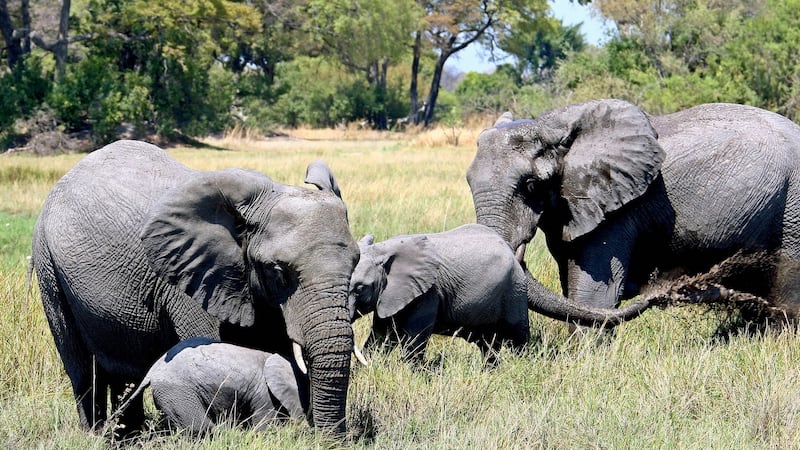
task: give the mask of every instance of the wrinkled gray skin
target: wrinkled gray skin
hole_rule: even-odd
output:
[[[335,182],[324,162],[310,164],[306,180],[320,189],[308,189],[280,184],[257,172],[234,169],[205,172],[192,170],[169,157],[165,151],[143,142],[119,141],[88,155],[58,182],[47,198],[33,235],[33,258],[45,310],[56,345],[74,389],[81,424],[88,429],[102,423],[107,417],[106,390],[109,386],[114,407],[126,384],[138,384],[154,361],[176,343],[192,336],[205,336],[290,355],[292,340],[301,346],[310,371],[312,420],[315,426],[343,432],[353,336],[346,305],[350,276],[360,254],[349,230],[344,202],[335,194]],[[122,420],[130,431],[143,422],[142,402],[131,406]]]
[[[766,252],[774,255],[775,267],[751,267],[735,279],[728,280],[730,287],[761,295],[796,311],[800,245],[800,127],[779,115],[752,107],[727,104],[705,104],[666,116],[650,117],[633,105],[619,100],[598,100],[550,111],[533,120],[515,121],[506,112],[491,129],[481,132],[477,153],[467,174],[479,223],[492,227],[515,249],[531,241],[538,227],[544,232],[548,246],[559,267],[564,295],[582,304],[612,308],[622,299],[635,295],[651,276],[671,272],[686,273],[701,272],[735,253]]]
[[[528,309],[571,323],[612,326],[637,316],[648,307],[649,302],[641,301],[622,309],[605,309],[583,307],[553,293],[538,282],[517,261],[514,253],[505,241],[488,227],[476,224],[469,224],[442,233],[398,236],[373,245],[370,234],[360,241],[361,257],[352,275],[348,304],[353,318],[375,311],[372,331],[364,348],[369,348],[377,344],[402,345],[410,359],[421,360],[431,334],[459,335],[479,346],[491,364],[503,341],[518,349],[527,343],[530,335]]]
[[[123,411],[131,400],[140,397],[147,386],[151,387],[154,404],[167,418],[171,427],[188,430],[194,434],[204,434],[222,421],[261,430],[275,423],[276,419],[287,417],[303,418],[308,405],[308,378],[284,356],[219,342],[207,338],[195,337],[178,343],[166,353],[151,367],[141,384],[119,408]]]

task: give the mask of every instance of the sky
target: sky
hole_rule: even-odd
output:
[[[582,21],[581,29],[587,43],[597,45],[603,42],[606,37],[606,33],[602,18],[592,17],[590,7],[581,5],[565,0],[550,0],[551,9],[554,16],[562,20],[565,25],[572,25]],[[447,66],[465,73],[471,71],[484,72],[493,70],[496,65],[503,62],[502,60],[491,61],[491,56],[486,52],[473,45],[455,54],[448,59]]]

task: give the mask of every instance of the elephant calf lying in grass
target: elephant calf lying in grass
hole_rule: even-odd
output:
[[[260,429],[268,426],[281,417],[303,417],[308,408],[308,380],[296,366],[282,356],[199,337],[185,340],[174,346],[153,365],[138,388],[120,407],[116,414],[120,415],[132,400],[142,395],[145,388],[150,384],[155,406],[165,414],[170,426],[188,430],[194,434],[203,434],[222,421]]]
[[[359,242],[361,258],[352,275],[348,302],[352,319],[374,311],[373,326],[365,347],[369,348],[379,343],[392,347],[400,344],[408,350],[409,359],[421,360],[431,334],[458,335],[478,345],[491,365],[502,343],[509,342],[516,350],[528,342],[530,335],[528,309],[556,319],[578,324],[611,327],[637,316],[650,306],[649,300],[638,301],[622,309],[590,308],[573,303],[547,289],[519,264],[512,249],[500,236],[484,225],[470,224],[437,234],[398,236],[373,245],[373,236],[368,235]]]

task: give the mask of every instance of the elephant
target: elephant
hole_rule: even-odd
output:
[[[354,336],[346,305],[350,277],[360,253],[349,229],[347,211],[329,167],[319,160],[309,165],[305,182],[316,185],[316,190],[277,183],[261,173],[239,169],[199,171],[186,167],[152,144],[135,141],[117,141],[87,155],[59,180],[46,199],[34,230],[32,256],[46,316],[58,351],[73,388],[81,425],[90,431],[107,420],[107,389],[111,389],[112,407],[116,406],[126,385],[139,382],[156,359],[175,344],[190,337],[203,336],[301,358],[297,363],[309,367],[311,425],[338,434],[346,432],[345,411]],[[142,402],[131,406],[120,420],[130,431],[140,427],[144,419]]]
[[[729,287],[760,296],[796,315],[798,310],[800,243],[800,127],[782,116],[750,106],[730,104],[704,104],[663,116],[651,116],[629,102],[604,98],[549,111],[534,119],[514,121],[510,113],[503,114],[494,125],[479,135],[476,152],[467,174],[478,222],[490,227],[515,249],[522,250],[540,228],[558,266],[563,294],[575,302],[596,307],[613,307],[639,293],[654,281],[706,272],[720,262],[742,255],[741,261],[765,261],[763,257],[747,256],[770,254],[769,263],[741,264],[741,272],[723,282]]]
[[[348,306],[352,320],[374,311],[373,327],[365,345],[365,350],[377,344],[388,343],[390,347],[400,344],[407,350],[407,358],[418,362],[422,360],[431,334],[460,335],[480,348],[488,364],[494,365],[501,344],[507,342],[515,349],[519,349],[528,342],[530,335],[528,309],[556,319],[587,325],[601,324],[611,327],[637,316],[652,305],[649,300],[643,299],[624,308],[607,310],[581,306],[555,294],[540,283],[517,260],[513,251],[503,239],[488,227],[477,224],[468,224],[440,233],[397,236],[375,244],[373,235],[366,235],[359,243],[361,257],[351,277]]]
[[[171,427],[188,430],[195,435],[205,434],[222,421],[262,430],[284,417],[303,418],[308,407],[308,378],[298,367],[280,355],[247,348],[202,337],[194,337],[176,344],[154,363],[138,387],[119,408],[114,414],[121,413],[131,401],[142,395],[146,387],[151,387],[154,404],[166,417]]]

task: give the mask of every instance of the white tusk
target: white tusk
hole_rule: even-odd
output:
[[[515,255],[517,260],[524,265],[525,256],[526,248],[526,244],[521,244],[516,250]]]
[[[356,358],[360,363],[366,367],[370,366],[369,365],[366,359],[361,351],[357,345],[353,345],[353,353]]]
[[[298,343],[293,341],[292,344],[293,354],[298,367],[303,374],[308,374],[307,368],[304,361],[302,353],[302,347]]]

